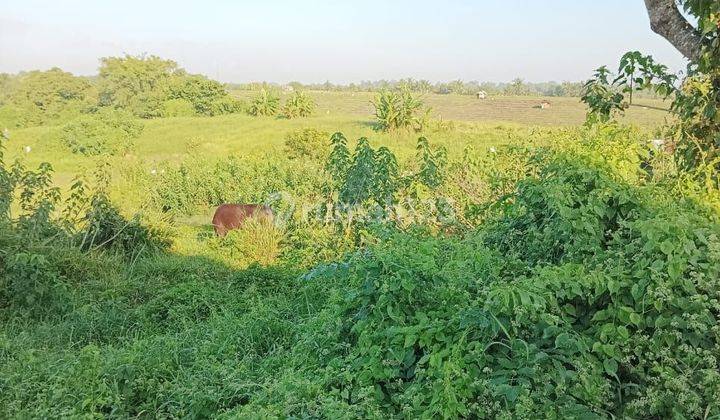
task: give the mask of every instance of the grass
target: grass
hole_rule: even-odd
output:
[[[433,109],[435,115],[446,120],[487,123],[507,123],[523,125],[558,126],[574,126],[584,123],[586,108],[578,98],[566,97],[547,97],[491,96],[483,100],[476,99],[474,96],[449,94],[445,95],[430,93],[423,96],[424,101]],[[310,94],[317,103],[317,115],[350,116],[366,120],[373,112],[370,102],[376,94],[369,92],[341,92],[311,91]],[[662,123],[667,116],[669,102],[656,99],[636,99],[635,105],[628,110],[625,121],[643,126],[652,126]],[[248,100],[258,93],[251,91],[232,91],[235,97]],[[551,103],[550,109],[538,109],[541,99],[548,99]]]
[[[110,159],[119,167],[141,163],[149,171],[161,162],[177,162],[192,154],[211,157],[221,157],[230,155],[251,156],[282,154],[286,134],[296,129],[310,127],[330,132],[342,131],[350,140],[365,136],[377,145],[392,145],[400,157],[413,153],[418,133],[380,133],[373,130],[371,98],[374,94],[366,92],[309,92],[318,105],[313,117],[288,120],[280,117],[253,117],[241,114],[212,117],[184,117],[147,120],[141,137],[136,140],[134,151],[124,156]],[[452,129],[426,133],[433,143],[447,147],[451,155],[461,153],[467,144],[481,149],[505,143],[510,133],[518,133],[540,127],[574,126],[583,123],[585,108],[576,98],[550,98],[553,107],[543,110],[535,107],[542,98],[530,97],[492,97],[483,101],[470,96],[429,94],[424,96],[425,102],[434,109],[435,116],[447,121],[454,121]],[[57,141],[58,127],[36,127],[12,131],[8,147],[9,158],[22,158],[30,167],[49,160],[56,172],[56,182],[62,186],[67,186],[75,174],[95,168],[97,159],[72,154]],[[662,123],[669,115],[658,108],[668,107],[666,103],[658,100],[643,99],[628,110],[624,121],[644,127],[653,127]],[[248,91],[233,91],[235,97],[248,99],[257,93]],[[25,145],[32,147],[29,153],[24,152]]]

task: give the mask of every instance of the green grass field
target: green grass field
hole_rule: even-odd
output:
[[[369,137],[375,144],[396,146],[401,155],[413,149],[417,135],[413,133],[389,134],[374,131],[371,101],[375,94],[364,92],[311,92],[318,105],[315,115],[309,118],[289,120],[279,117],[253,117],[241,114],[213,117],[166,118],[144,121],[145,128],[132,153],[117,160],[133,163],[144,162],[149,170],[156,162],[177,161],[188,155],[188,144],[199,146],[193,153],[211,157],[234,155],[248,156],[282,152],[286,134],[296,129],[310,127],[330,132],[342,131],[350,138]],[[446,146],[451,154],[460,154],[466,145],[483,148],[503,143],[511,132],[528,130],[534,127],[570,127],[580,125],[584,121],[585,109],[577,98],[550,98],[552,105],[549,109],[536,108],[541,98],[519,97],[491,97],[482,101],[470,96],[429,94],[424,96],[426,103],[432,107],[434,117],[453,122],[452,129],[438,131],[428,130],[426,134],[432,142]],[[36,127],[12,131],[12,141],[8,143],[9,156],[23,158],[32,166],[44,161],[50,161],[56,170],[59,184],[64,185],[76,174],[94,166],[95,159],[72,154],[54,139],[58,127]],[[646,128],[657,127],[668,118],[667,103],[659,100],[640,99],[627,113],[623,121]],[[234,90],[233,95],[244,100],[252,97],[256,92]],[[31,147],[31,153],[23,152],[26,145]]]

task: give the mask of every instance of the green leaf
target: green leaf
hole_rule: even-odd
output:
[[[609,375],[616,376],[618,365],[615,359],[604,359],[603,364],[605,372],[609,374]]]

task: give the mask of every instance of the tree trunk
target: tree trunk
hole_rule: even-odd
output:
[[[676,4],[675,0],[644,0],[650,20],[651,29],[656,33],[662,36],[667,40],[690,61],[697,61],[700,56],[702,38],[700,34],[685,18],[681,13]]]

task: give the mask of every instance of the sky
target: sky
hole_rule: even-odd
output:
[[[675,71],[685,68],[684,58],[665,40],[651,31],[643,0],[324,0],[206,0],[202,1],[128,0],[116,1],[94,0],[0,0],[0,73],[56,67],[81,75],[96,75],[100,57],[147,53],[172,59],[191,73],[201,73],[224,82],[266,81],[284,83],[291,81],[344,83],[410,77],[434,81],[467,80],[502,82],[519,77],[529,81],[577,81],[587,79],[598,66],[607,64],[614,69],[624,51],[639,50],[652,55]]]

